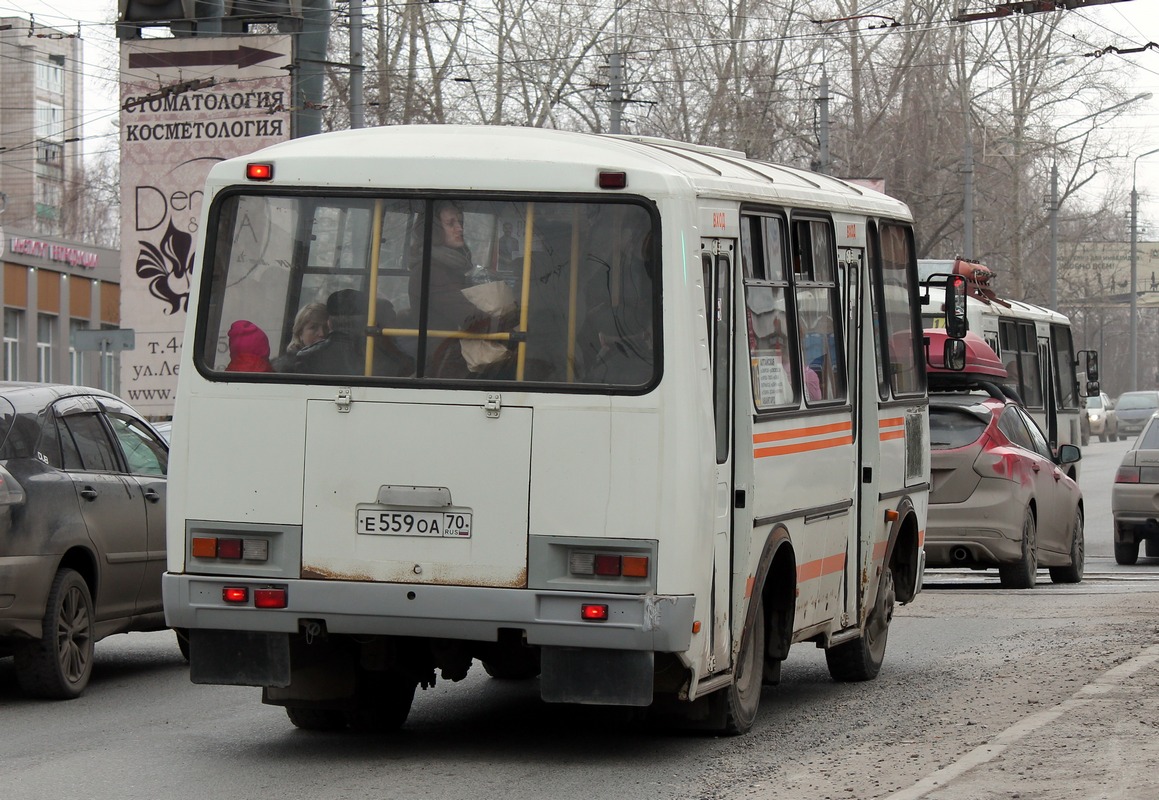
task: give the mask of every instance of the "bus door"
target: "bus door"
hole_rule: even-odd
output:
[[[1045,409],[1045,432],[1052,450],[1056,449],[1059,442],[1058,429],[1058,399],[1055,389],[1057,385],[1057,379],[1054,373],[1055,366],[1049,337],[1039,336],[1037,340],[1039,362],[1042,366],[1043,402]]]
[[[731,569],[732,472],[733,466],[732,440],[733,366],[732,362],[733,340],[733,264],[736,248],[734,239],[706,238],[701,241],[702,272],[710,349],[715,435],[716,476],[714,494],[712,621],[708,658],[708,673],[719,672],[729,667],[732,636],[729,613]]]
[[[859,317],[861,310],[861,280],[865,251],[864,247],[838,247],[838,263],[841,303],[845,311],[846,361],[852,417],[853,430],[861,432],[864,416],[861,394],[864,381],[860,374],[862,327]],[[861,545],[859,533],[862,527],[860,523],[851,526],[848,530],[847,556],[843,578],[841,605],[846,616],[845,624],[857,618],[857,610],[859,565],[863,566],[866,562],[866,553]],[[867,438],[859,433],[856,440],[863,444]],[[865,504],[859,497],[856,508],[864,508]],[[862,491],[863,487],[859,482],[858,491]]]

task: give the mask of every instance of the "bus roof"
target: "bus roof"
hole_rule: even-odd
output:
[[[627,191],[656,196],[690,189],[700,197],[723,197],[878,214],[899,219],[912,220],[908,207],[899,200],[861,186],[817,173],[747,158],[741,152],[648,137],[603,135],[524,127],[447,125],[402,125],[339,131],[290,140],[214,166],[209,179],[214,186],[245,182],[245,164],[265,160],[276,162],[273,183],[296,185],[447,190],[586,192],[596,191],[596,174],[603,169],[628,173]]]

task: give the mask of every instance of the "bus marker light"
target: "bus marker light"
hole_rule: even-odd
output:
[[[254,603],[257,608],[279,609],[287,607],[288,602],[286,589],[282,588],[265,588],[254,590]]]
[[[893,509],[887,509],[885,512],[885,520],[888,522],[895,522],[900,517],[899,512]]]
[[[222,591],[222,600],[228,603],[244,603],[248,601],[249,597],[248,587],[224,587]]]
[[[569,556],[569,570],[571,574],[590,575],[594,574],[594,568],[595,556],[591,553],[572,552]]]
[[[251,180],[260,181],[268,181],[272,179],[273,173],[273,168],[272,164],[264,163],[249,163],[246,167],[246,177]]]
[[[239,560],[242,558],[242,547],[243,543],[241,539],[231,538],[223,538],[218,540],[218,557],[222,559]]]
[[[608,618],[608,606],[604,604],[585,604],[581,606],[581,616],[584,621],[606,621]]]
[[[191,541],[191,556],[199,558],[217,558],[217,539],[212,537],[193,537]]]
[[[268,560],[269,541],[265,539],[243,539],[242,558],[247,561],[258,561],[263,562]]]
[[[625,172],[619,171],[600,171],[598,175],[598,187],[601,189],[624,189],[627,185],[627,177]]]
[[[695,620],[692,625],[692,633],[697,634],[701,631],[701,621]]]
[[[619,555],[601,554],[595,555],[594,570],[596,575],[617,577],[621,575],[621,559]]]
[[[637,577],[646,578],[648,575],[648,566],[649,559],[645,556],[624,556],[622,559],[622,575],[625,577]]]

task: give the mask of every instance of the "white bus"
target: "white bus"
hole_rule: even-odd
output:
[[[475,660],[494,678],[535,678],[544,701],[644,707],[678,714],[689,724],[738,734],[751,727],[764,683],[773,683],[792,643],[823,646],[834,679],[864,681],[880,671],[894,604],[910,602],[920,590],[929,474],[929,432],[917,270],[909,211],[897,200],[821,175],[750,160],[736,152],[658,140],[500,127],[399,126],[311,136],[218,164],[209,176],[175,415],[164,594],[168,623],[187,636],[193,682],[257,686],[301,728],[392,728],[404,723],[417,687],[463,678]],[[318,343],[304,321],[328,311],[329,336]]]
[[[1063,444],[1081,445],[1081,414],[1085,413],[1079,379],[1082,372],[1074,347],[1070,322],[1065,315],[1044,307],[1000,297],[991,286],[992,272],[984,264],[959,258],[952,260],[922,259],[917,263],[922,279],[949,273],[963,275],[967,280],[967,317],[969,329],[981,336],[1000,358],[1008,373],[1007,385],[1014,389],[1028,411],[1045,433],[1053,448]],[[924,324],[929,327],[940,323],[941,290],[932,288],[932,302],[923,312]]]

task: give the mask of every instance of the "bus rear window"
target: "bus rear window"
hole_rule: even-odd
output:
[[[212,207],[195,360],[210,379],[321,382],[491,381],[643,389],[656,380],[659,323],[658,242],[654,210],[631,202],[533,202],[455,198],[381,198],[232,193]]]

